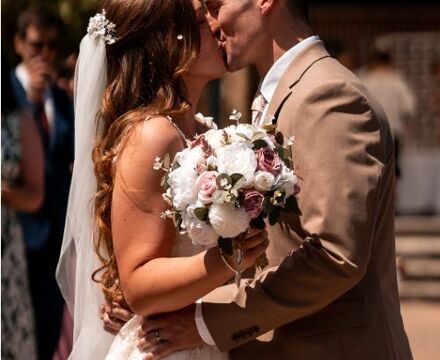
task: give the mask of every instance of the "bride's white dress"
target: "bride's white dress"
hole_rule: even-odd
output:
[[[134,316],[131,320],[126,323],[115,338],[105,360],[141,360],[145,358],[145,353],[140,351],[137,347],[138,339],[138,332],[142,323],[142,317],[138,316]],[[219,351],[216,347],[206,345],[199,348],[177,352],[167,357],[168,360],[228,360],[228,355]],[[180,235],[176,240],[172,252],[172,256],[189,256],[194,255],[206,249],[205,248],[193,245],[188,237],[184,235]]]

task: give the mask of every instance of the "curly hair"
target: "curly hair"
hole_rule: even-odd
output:
[[[124,147],[125,141],[136,126],[142,123],[148,115],[179,116],[186,112],[190,107],[183,78],[196,62],[200,52],[200,35],[195,12],[191,0],[106,0],[103,5],[108,19],[116,25],[118,42],[107,46],[107,83],[103,94],[99,120],[100,135],[97,139],[93,153],[94,170],[97,181],[97,190],[94,200],[94,209],[97,232],[94,237],[94,248],[102,265],[92,275],[93,280],[100,283],[107,299],[110,300],[121,293],[118,270],[113,246],[111,216],[112,197],[114,182],[116,156]]]

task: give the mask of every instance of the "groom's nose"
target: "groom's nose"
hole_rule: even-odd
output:
[[[218,21],[208,13],[206,14],[206,18],[212,33],[218,40],[220,37],[220,27]]]

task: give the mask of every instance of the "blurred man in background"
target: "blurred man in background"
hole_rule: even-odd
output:
[[[368,67],[366,71],[360,74],[363,83],[379,102],[382,106],[387,116],[395,142],[395,153],[396,159],[395,163],[396,169],[396,178],[400,177],[400,170],[399,161],[400,147],[405,127],[405,120],[414,115],[416,108],[416,101],[413,92],[407,83],[403,75],[398,72],[393,63],[391,56],[387,53],[378,51],[374,55],[371,63]]]
[[[32,214],[21,214],[20,218],[23,228],[28,264],[28,268],[32,299],[36,320],[38,354],[40,360],[52,359],[59,337],[63,308],[63,300],[55,280],[55,270],[58,259],[63,233],[65,215],[71,175],[71,165],[73,161],[73,106],[67,94],[55,85],[55,63],[62,26],[61,21],[44,7],[31,7],[21,13],[18,19],[18,30],[14,43],[16,51],[21,58],[21,62],[11,74],[15,94],[21,106],[27,108],[34,114],[45,151],[45,198],[43,204],[38,211]]]

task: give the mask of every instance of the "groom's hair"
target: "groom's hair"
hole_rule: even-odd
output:
[[[297,18],[304,20],[308,23],[310,22],[309,17],[309,4],[308,0],[285,0],[287,1],[287,5],[290,11],[291,15]]]

